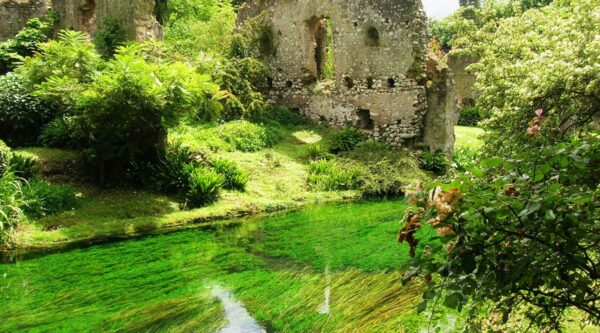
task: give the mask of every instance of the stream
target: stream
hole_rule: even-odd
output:
[[[237,332],[241,333],[278,332],[403,332],[418,332],[427,320],[416,313],[415,307],[420,302],[421,290],[419,282],[402,286],[402,271],[408,260],[408,248],[397,243],[396,238],[405,204],[401,202],[362,202],[308,207],[304,210],[216,223],[192,229],[166,234],[44,255],[11,263],[0,264],[0,332]]]

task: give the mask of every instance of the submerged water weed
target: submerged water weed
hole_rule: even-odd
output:
[[[206,286],[215,283],[230,290],[262,327],[275,331],[296,332],[392,331],[400,327],[416,327],[427,319],[415,315],[413,308],[418,302],[421,288],[419,284],[402,286],[402,268],[408,258],[408,248],[395,242],[397,227],[397,213],[406,207],[402,202],[386,202],[320,206],[296,212],[208,226],[204,229],[192,230],[50,255],[14,264],[0,264],[0,274],[5,277],[3,296],[3,310],[0,314],[0,331],[38,330],[43,331],[187,331],[213,332],[223,325],[222,306]],[[329,315],[318,314],[328,286],[333,290]],[[31,304],[54,304],[48,308]],[[328,279],[324,272],[329,267]]]

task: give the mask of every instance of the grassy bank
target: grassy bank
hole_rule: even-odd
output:
[[[24,148],[17,152],[37,159],[42,177],[55,183],[67,183],[76,187],[80,201],[80,207],[74,210],[32,220],[20,226],[14,238],[16,247],[26,249],[43,249],[98,242],[114,239],[128,238],[180,228],[193,224],[255,214],[296,208],[311,204],[354,200],[360,198],[360,192],[355,190],[324,190],[308,184],[307,179],[309,172],[308,163],[309,149],[313,144],[327,141],[333,130],[326,128],[305,125],[278,129],[279,141],[272,146],[250,152],[243,152],[230,147],[215,138],[218,127],[214,125],[184,125],[171,132],[170,140],[188,146],[195,152],[217,158],[233,161],[250,176],[245,192],[224,190],[216,203],[196,209],[187,209],[179,198],[158,193],[150,190],[125,188],[105,189],[77,180],[77,153],[68,151],[42,148]],[[420,170],[408,168],[402,172],[406,179],[416,182],[429,177]],[[365,162],[356,161],[358,165]]]

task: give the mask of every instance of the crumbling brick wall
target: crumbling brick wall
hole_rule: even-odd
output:
[[[274,102],[297,110],[312,120],[326,122],[335,127],[356,126],[370,136],[393,146],[423,146],[425,117],[428,111],[425,69],[426,44],[428,40],[427,19],[420,0],[255,0],[245,4],[240,11],[240,24],[250,18],[265,14],[265,21],[272,31],[276,50],[267,58],[272,72],[270,97]],[[323,59],[330,51],[333,67],[329,78],[323,72]]]
[[[118,21],[125,32],[127,40],[149,40],[161,37],[162,29],[154,16],[155,0],[0,0],[0,40],[10,38],[23,28],[29,19],[42,16],[51,9],[57,12],[59,16],[58,29],[70,29],[87,32],[93,34],[102,23],[103,18],[109,18]]]

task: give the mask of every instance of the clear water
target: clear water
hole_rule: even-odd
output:
[[[395,241],[405,206],[399,202],[345,204],[313,207],[301,211],[218,224],[191,230],[52,254],[0,266],[0,332],[234,332],[348,332],[417,331],[423,319],[415,314],[414,307],[419,302],[420,286],[401,284],[402,268],[408,259],[408,249]]]

